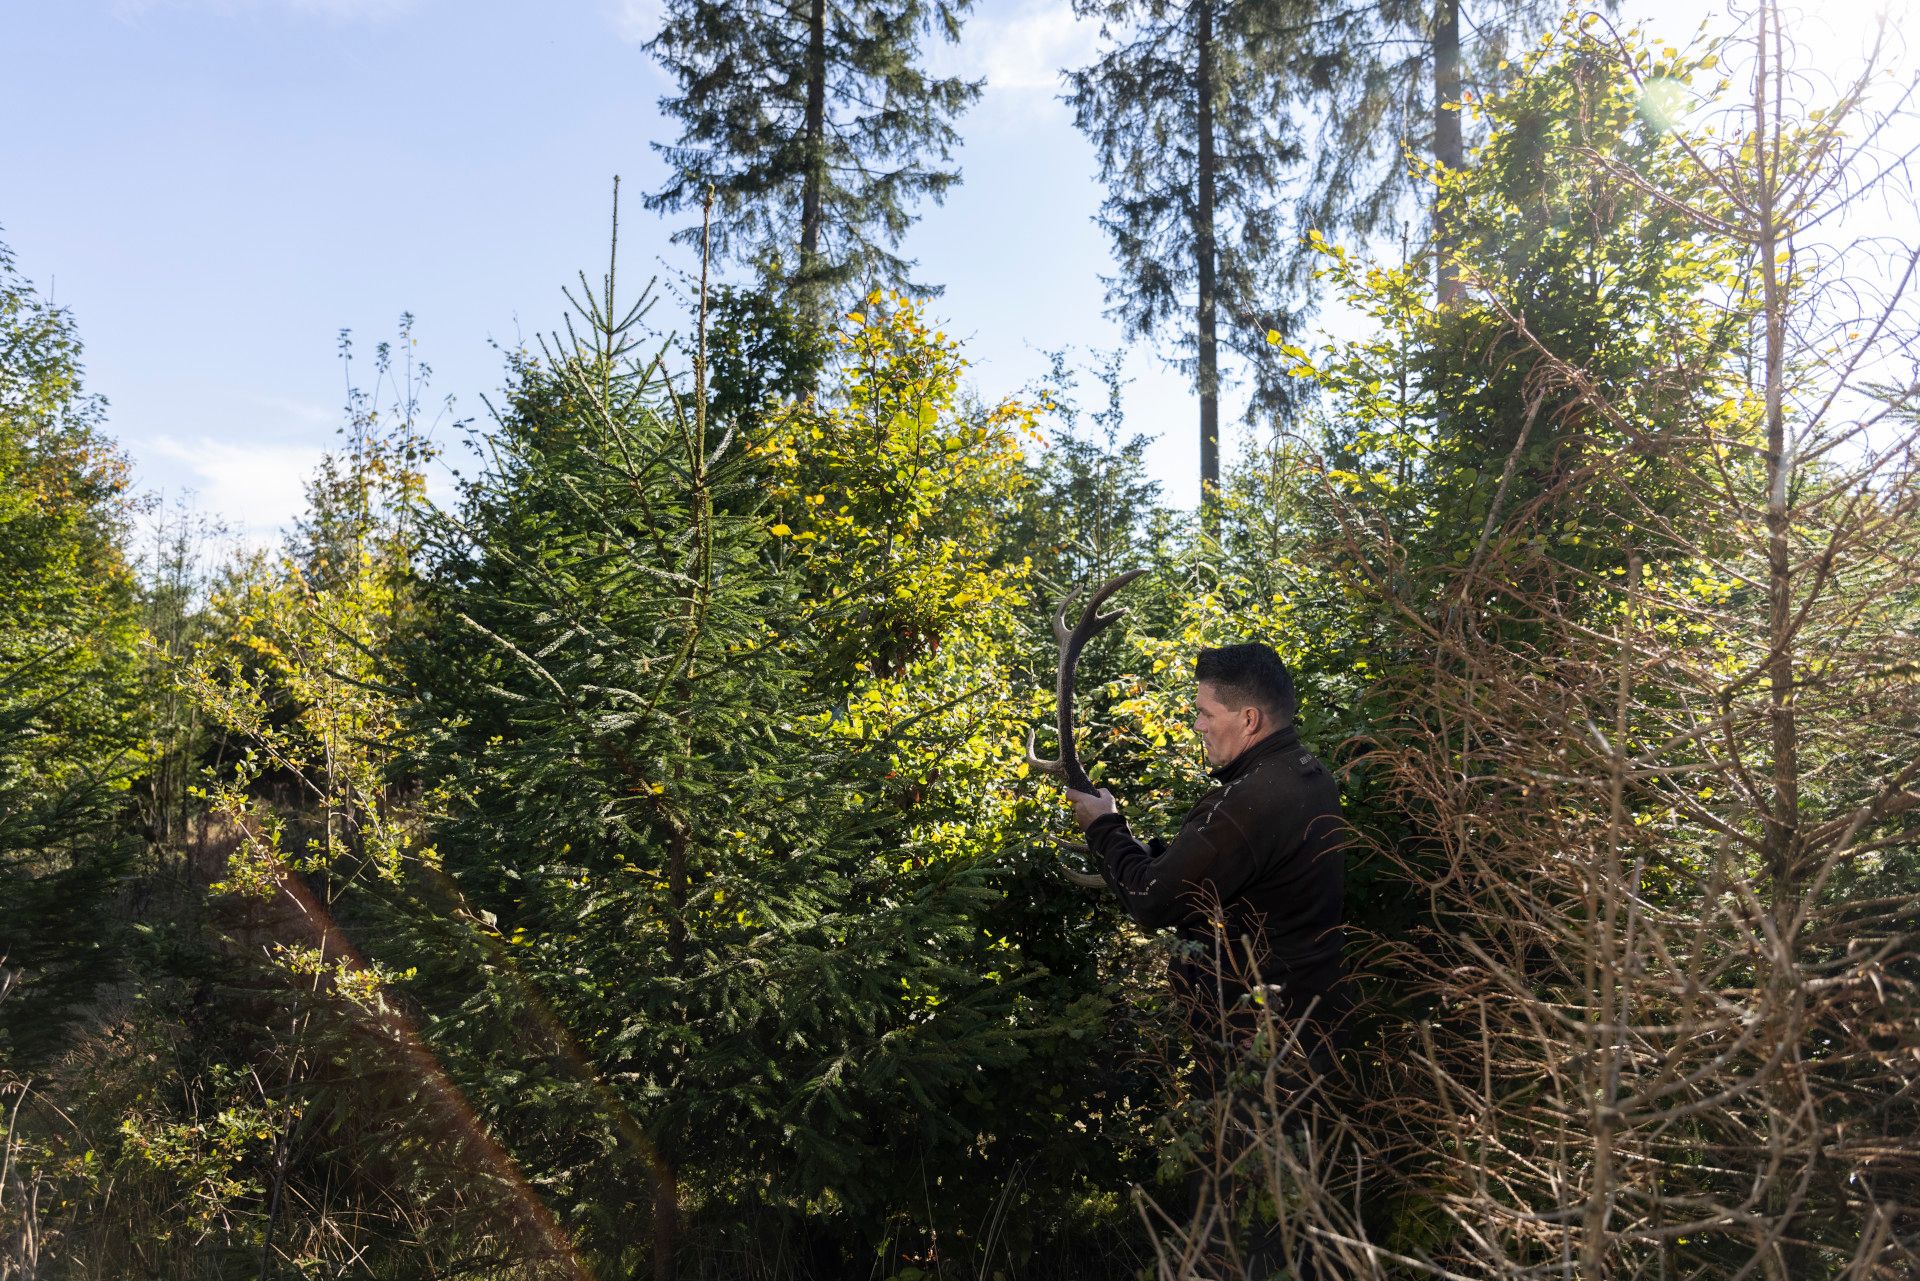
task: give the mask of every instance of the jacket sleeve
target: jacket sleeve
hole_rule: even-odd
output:
[[[1256,870],[1255,852],[1243,799],[1231,784],[1217,802],[1188,820],[1163,852],[1150,850],[1135,838],[1119,814],[1101,815],[1087,830],[1088,844],[1101,860],[1104,878],[1117,891],[1130,915],[1144,929],[1177,924],[1200,913],[1203,903],[1193,895],[1206,883],[1221,900],[1230,898],[1246,885]]]

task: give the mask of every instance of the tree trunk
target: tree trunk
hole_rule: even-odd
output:
[[[677,1177],[663,1159],[657,1165],[654,1172],[653,1243],[653,1281],[674,1281],[676,1273],[675,1254],[677,1243]]]
[[[1782,233],[1775,211],[1777,140],[1768,134],[1768,77],[1776,73],[1769,65],[1769,6],[1762,7],[1755,93],[1757,234],[1754,245],[1761,274],[1764,332],[1764,414],[1766,434],[1769,629],[1770,656],[1768,661],[1773,792],[1772,812],[1767,816],[1763,841],[1776,923],[1785,931],[1799,910],[1796,865],[1798,820],[1797,723],[1794,704],[1796,619],[1794,609],[1790,536],[1790,483],[1792,467],[1784,406],[1786,287],[1779,270]]]
[[[1754,248],[1761,277],[1764,336],[1764,399],[1768,583],[1769,709],[1772,799],[1763,816],[1763,849],[1772,918],[1781,951],[1772,981],[1778,1040],[1797,1045],[1775,1074],[1773,1124],[1787,1129],[1786,1141],[1818,1142],[1818,1135],[1807,1133],[1801,1114],[1802,1053],[1797,1044],[1805,1035],[1805,996],[1797,966],[1800,905],[1798,727],[1795,700],[1797,632],[1791,543],[1791,481],[1794,464],[1785,416],[1786,320],[1790,304],[1789,281],[1782,278],[1783,247],[1790,242],[1775,205],[1781,180],[1780,68],[1777,63],[1780,13],[1773,3],[1763,3],[1758,9],[1754,82]],[[1810,1275],[1815,1261],[1806,1246],[1794,1242],[1795,1196],[1783,1171],[1769,1183],[1767,1205],[1771,1230],[1780,1234],[1763,1259],[1763,1276],[1780,1280]]]
[[[672,826],[669,841],[669,898],[672,915],[669,921],[667,945],[669,957],[677,973],[681,973],[686,953],[686,936],[685,915],[688,895],[687,840],[684,830],[676,820]]]
[[[654,1189],[653,1224],[653,1281],[674,1281],[678,1231],[677,1176],[669,1155],[656,1146],[651,1164]],[[687,839],[685,830],[677,819],[671,819],[669,829],[668,887],[670,911],[667,944],[669,959],[676,974],[684,974],[687,945],[685,918],[688,894]],[[684,764],[677,772],[677,776],[684,776]]]
[[[807,94],[804,125],[804,159],[805,169],[802,204],[799,275],[802,280],[810,283],[815,273],[821,233],[825,171],[824,129],[826,64],[826,0],[811,0],[809,11],[809,34],[807,56]]]
[[[1218,368],[1216,327],[1215,152],[1213,100],[1215,85],[1213,10],[1211,0],[1199,0],[1195,10],[1197,126],[1197,197],[1194,224],[1197,277],[1197,386],[1200,403],[1200,474],[1203,518],[1211,528],[1215,496],[1219,483],[1219,445]]]
[[[1460,21],[1460,0],[1436,0],[1433,42],[1434,94],[1434,161],[1449,169],[1464,167],[1464,152],[1460,110],[1447,110],[1447,104],[1458,104],[1462,91]],[[1458,302],[1462,291],[1458,276],[1449,259],[1456,239],[1436,192],[1433,213],[1433,228],[1439,301],[1444,305]]]

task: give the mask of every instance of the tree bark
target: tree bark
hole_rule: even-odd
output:
[[[1195,9],[1197,128],[1197,195],[1194,224],[1197,277],[1197,386],[1200,404],[1200,475],[1203,517],[1211,528],[1215,493],[1219,484],[1219,428],[1216,299],[1215,177],[1216,169],[1213,105],[1215,86],[1215,60],[1212,0],[1199,0]]]
[[[1447,110],[1447,104],[1458,104],[1462,90],[1460,20],[1460,0],[1436,0],[1433,42],[1434,94],[1434,161],[1450,170],[1464,167],[1464,149],[1459,109]],[[1456,239],[1449,219],[1440,206],[1436,190],[1432,217],[1436,259],[1436,282],[1440,302],[1445,305],[1459,301],[1462,291],[1458,275],[1450,260]]]
[[[653,1222],[653,1281],[674,1281],[676,1273],[675,1255],[678,1233],[677,1174],[667,1152],[656,1149],[652,1164],[654,1191]],[[685,918],[688,897],[687,838],[685,829],[677,819],[669,819],[669,899],[671,915],[668,925],[667,951],[675,974],[684,974],[687,945]],[[677,773],[684,776],[684,765]]]
[[[1785,415],[1786,327],[1791,285],[1781,272],[1792,245],[1776,206],[1781,181],[1782,142],[1778,7],[1769,1],[1758,6],[1754,82],[1754,248],[1761,276],[1762,298],[1768,588],[1768,677],[1772,799],[1763,816],[1763,852],[1768,880],[1769,906],[1780,951],[1771,984],[1778,1038],[1797,1047],[1775,1074],[1773,1124],[1787,1130],[1786,1140],[1818,1144],[1818,1132],[1808,1133],[1802,1118],[1802,1052],[1797,1045],[1805,1035],[1805,994],[1798,968],[1798,927],[1803,889],[1800,884],[1798,730],[1795,693],[1797,634],[1791,542],[1791,481],[1794,464]],[[1806,1245],[1794,1242],[1797,1199],[1781,1173],[1771,1181],[1766,1205],[1778,1236],[1763,1259],[1763,1275],[1774,1281],[1810,1275],[1814,1261]]]
[[[669,921],[667,946],[669,957],[677,973],[683,968],[686,952],[686,929],[684,916],[686,911],[688,890],[687,855],[687,839],[684,830],[676,820],[670,830],[669,845],[669,898],[672,915]]]
[[[823,188],[825,175],[824,134],[826,59],[826,0],[811,0],[809,11],[809,34],[807,56],[807,95],[804,123],[804,168],[799,269],[802,281],[812,281],[818,254],[823,214]]]
[[[1764,414],[1766,433],[1767,504],[1765,517],[1769,574],[1769,703],[1774,797],[1763,840],[1776,922],[1786,931],[1798,911],[1798,889],[1795,866],[1798,824],[1797,722],[1794,703],[1796,634],[1790,541],[1790,484],[1792,465],[1784,411],[1786,284],[1781,278],[1782,231],[1774,209],[1777,176],[1777,137],[1769,133],[1768,78],[1778,72],[1769,66],[1771,6],[1762,6],[1755,78],[1757,231],[1755,248],[1761,275],[1764,330]]]
[[[663,1159],[654,1170],[653,1257],[653,1281],[675,1281],[675,1251],[677,1244],[677,1177]]]

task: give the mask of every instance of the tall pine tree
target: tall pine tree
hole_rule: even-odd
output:
[[[1111,238],[1119,270],[1106,280],[1110,314],[1142,339],[1175,334],[1180,369],[1193,377],[1200,404],[1199,456],[1203,498],[1219,487],[1220,323],[1225,312],[1225,346],[1245,359],[1255,377],[1255,406],[1284,410],[1289,388],[1270,358],[1264,336],[1271,329],[1290,333],[1296,314],[1276,291],[1286,232],[1273,195],[1300,154],[1295,131],[1284,111],[1285,65],[1263,32],[1262,6],[1247,0],[1075,0],[1077,14],[1100,19],[1105,50],[1094,63],[1071,74],[1069,99],[1078,127],[1093,141],[1108,194],[1097,220]]]
[[[672,169],[666,184],[646,201],[649,210],[675,212],[700,207],[710,186],[717,201],[712,231],[715,254],[751,263],[818,305],[882,283],[925,295],[937,291],[907,281],[912,264],[893,252],[914,219],[913,204],[924,196],[939,202],[960,176],[949,164],[958,135],[952,122],[980,95],[981,83],[927,73],[919,42],[932,34],[955,42],[971,0],[669,0],[662,29],[647,47],[680,85],[660,106],[684,127],[676,144],[654,144]],[[676,234],[681,243],[699,244],[697,224]]]

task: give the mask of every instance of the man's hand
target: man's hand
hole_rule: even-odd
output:
[[[1083,831],[1088,828],[1095,819],[1102,815],[1117,812],[1117,805],[1111,792],[1103,787],[1094,795],[1069,788],[1064,789],[1066,796],[1072,802],[1077,822]]]

